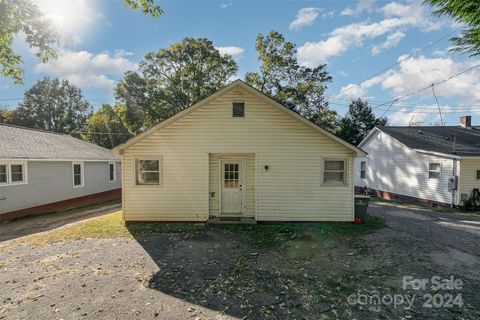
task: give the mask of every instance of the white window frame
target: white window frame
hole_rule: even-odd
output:
[[[108,170],[109,182],[115,182],[116,180],[117,171],[116,166],[117,168],[116,162],[109,162],[108,166]],[[110,166],[113,165],[113,181],[110,177]]]
[[[343,158],[325,158],[327,159],[323,159],[323,169],[322,180],[324,185],[340,185],[342,186],[347,185],[348,176],[347,175],[347,159]],[[326,165],[325,167],[326,162],[330,162],[328,161],[342,161],[344,165],[342,170],[328,170],[328,172],[343,172],[343,180],[342,182],[338,181],[325,181],[325,173],[327,170],[325,169]]]
[[[5,162],[0,162],[0,165],[5,166],[6,174],[6,181],[4,182],[0,182],[0,186],[4,186],[9,184],[9,164]]]
[[[428,179],[431,180],[440,180],[441,178],[442,166],[440,162],[429,162],[428,165]],[[438,170],[432,170],[430,169],[430,165],[432,165],[433,164],[438,164]],[[438,178],[429,176],[432,173],[438,173]]]
[[[135,187],[145,188],[154,187],[152,188],[161,187],[163,183],[162,171],[163,169],[162,157],[156,156],[136,156],[133,162],[134,171],[133,169],[134,175],[134,179],[133,183]],[[159,172],[159,179],[158,184],[137,184],[138,178],[137,165],[137,161],[149,161],[147,160],[154,161],[158,161],[159,167],[158,174]]]
[[[28,179],[27,162],[25,161],[2,161],[1,160],[0,165],[5,165],[6,167],[7,181],[5,182],[0,183],[0,186],[8,186],[19,185],[28,184]],[[23,180],[21,181],[17,181],[13,182],[12,179],[12,165],[21,165],[22,167],[22,174]]]
[[[73,188],[81,188],[85,186],[84,175],[84,162],[72,162],[72,182]],[[74,169],[75,165],[80,165],[80,170],[81,170],[80,174],[81,180],[81,184],[79,185],[75,185],[75,176]]]
[[[367,165],[366,161],[361,161],[360,164],[360,178],[362,179],[366,179],[366,173]],[[364,166],[362,169],[362,165]]]

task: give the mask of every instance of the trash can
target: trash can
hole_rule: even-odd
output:
[[[367,216],[367,211],[370,198],[369,196],[359,195],[355,195],[355,223],[358,224],[362,224],[366,222]]]

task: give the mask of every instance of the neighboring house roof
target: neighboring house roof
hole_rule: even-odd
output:
[[[68,135],[27,128],[3,124],[0,124],[0,159],[16,159],[59,160],[120,160],[120,158],[112,155],[108,149],[81,140]]]
[[[467,128],[459,126],[416,126],[408,127],[386,126],[381,126],[376,128],[387,134],[408,147],[414,150],[458,156],[480,156],[480,127],[474,127]],[[455,135],[455,152],[452,136]],[[367,139],[366,139],[359,145],[362,146]]]
[[[289,108],[279,103],[263,93],[244,82],[238,79],[229,84],[206,98],[163,121],[157,125],[122,144],[112,149],[112,152],[119,154],[130,146],[154,133],[160,129],[168,125],[213,100],[227,91],[238,86],[244,88],[249,92],[269,103],[285,112],[291,116],[311,127],[317,131],[327,136],[343,145],[354,152],[359,156],[364,156],[367,154],[361,149],[353,145],[325,129],[312,122]]]

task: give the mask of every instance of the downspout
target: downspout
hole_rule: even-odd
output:
[[[452,188],[452,193],[451,208],[454,208],[455,206],[456,197],[458,186],[458,179],[456,178],[457,172],[457,159],[455,158],[452,159],[453,163],[452,172],[453,180],[454,178],[456,182],[454,188]],[[453,146],[452,144],[453,154],[456,154],[456,138],[455,134],[453,134],[451,135]]]

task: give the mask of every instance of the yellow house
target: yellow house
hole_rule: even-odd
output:
[[[243,82],[236,80],[212,95],[115,148],[114,152],[123,156],[122,174],[123,191],[123,217],[125,221],[205,221],[211,218],[251,218],[260,221],[354,221],[354,165],[356,157],[365,157],[365,152],[323,129]]]

